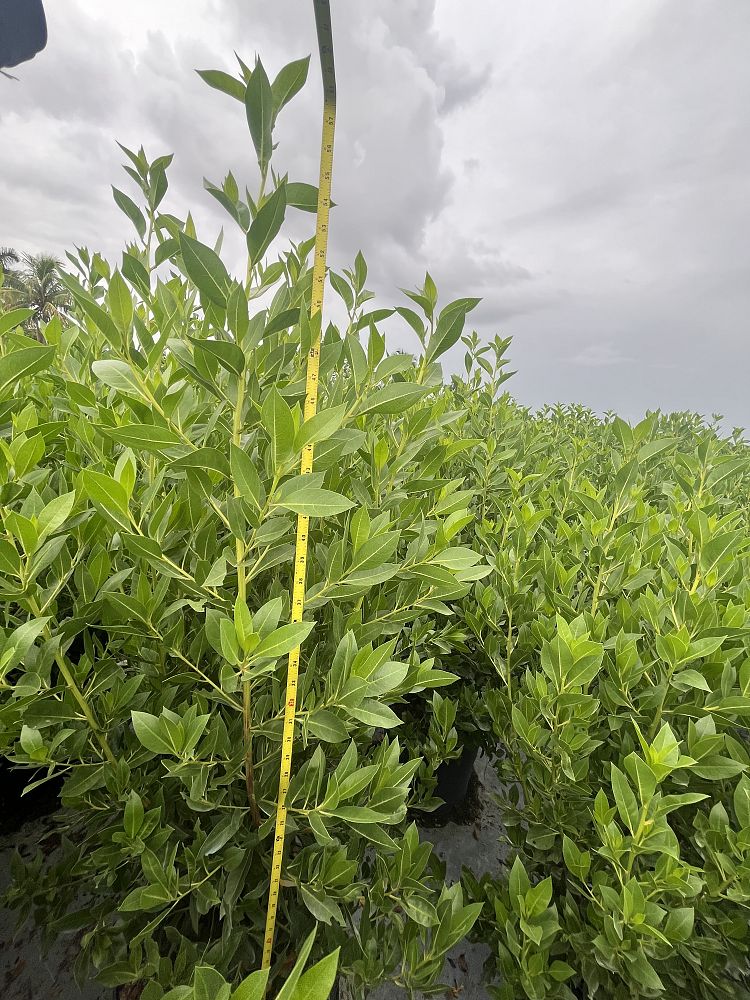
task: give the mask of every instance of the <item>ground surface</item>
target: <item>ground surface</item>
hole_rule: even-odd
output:
[[[81,992],[72,980],[71,968],[77,945],[72,937],[63,937],[45,957],[41,953],[39,932],[27,925],[16,934],[14,913],[0,907],[0,1000],[114,1000],[113,991],[94,984],[87,984]],[[486,758],[480,758],[476,766],[479,783],[478,793],[481,807],[472,821],[461,825],[450,823],[443,827],[423,830],[422,837],[433,844],[440,857],[446,862],[448,880],[458,880],[463,864],[478,874],[499,869],[502,859],[500,814],[491,794],[497,789],[495,773]],[[482,984],[482,965],[487,952],[485,947],[462,943],[452,950],[447,960],[443,980],[448,986],[447,997],[468,1000],[486,1000],[487,994]],[[30,854],[47,839],[51,826],[50,819],[40,818],[27,823],[17,833],[0,835],[0,896],[8,885],[10,856],[15,846]],[[379,989],[373,996],[373,1000],[403,1000],[404,992],[393,986]]]
[[[73,935],[61,937],[45,956],[40,946],[41,936],[38,930],[28,923],[16,932],[16,913],[0,907],[0,1000],[113,1000],[112,991],[92,983],[80,991],[73,981],[71,971],[77,948]],[[4,833],[0,838],[0,897],[4,894],[10,879],[10,857],[16,845],[23,855],[32,856],[40,845],[44,851],[53,839],[50,835],[53,825],[50,818],[39,817],[27,823],[14,833]]]

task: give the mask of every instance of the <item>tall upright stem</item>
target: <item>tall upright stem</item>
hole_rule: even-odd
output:
[[[245,751],[245,779],[252,824],[256,829],[260,824],[260,817],[255,794],[255,785],[252,746],[252,713],[250,679],[243,675],[243,735]],[[242,413],[244,405],[245,391],[244,375],[238,376],[237,393],[233,424],[233,443],[241,448]],[[235,545],[236,551],[238,596],[242,602],[246,602],[247,594],[244,560],[245,556],[245,545],[241,539],[236,539]],[[237,484],[233,487],[235,497],[240,496]]]
[[[107,760],[114,765],[116,761],[106,738],[102,732],[85,697],[78,686],[62,654],[58,652],[55,657],[55,661],[73,696],[78,703],[94,735],[101,747]]]
[[[80,689],[62,653],[58,651],[55,655],[55,662],[71,693],[78,704],[93,734],[100,746],[107,760],[112,764],[117,764],[106,737],[99,726],[92,709],[83,693]],[[33,597],[29,602],[30,608],[35,616],[40,617],[41,613],[36,601]],[[42,632],[47,639],[51,639],[51,633],[47,625]]]

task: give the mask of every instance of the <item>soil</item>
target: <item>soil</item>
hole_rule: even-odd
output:
[[[443,828],[450,824],[469,826],[477,822],[481,817],[483,805],[482,792],[482,784],[475,770],[471,774],[466,795],[462,801],[450,807],[442,807],[433,813],[415,810],[413,814],[414,819],[420,828],[429,829]]]

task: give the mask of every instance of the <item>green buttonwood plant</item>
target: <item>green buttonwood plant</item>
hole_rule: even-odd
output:
[[[171,988],[166,994],[162,994],[159,984],[153,981],[147,985],[140,1000],[150,1000],[155,996],[167,1000],[265,1000],[270,969],[255,970],[234,988],[213,966],[199,965],[194,969],[191,983]],[[312,929],[300,948],[297,958],[277,995],[275,1000],[327,1000],[333,989],[337,974],[339,949],[322,958],[310,968],[305,967],[315,942],[316,929]]]
[[[476,931],[492,948],[497,998],[609,998],[749,996],[747,907],[750,899],[750,786],[746,723],[750,710],[750,535],[747,512],[750,452],[736,434],[727,439],[693,417],[651,415],[633,428],[618,418],[599,419],[582,408],[554,407],[533,415],[503,396],[494,409],[500,453],[494,443],[466,458],[487,463],[493,488],[475,524],[475,540],[493,571],[463,603],[470,647],[497,679],[486,699],[496,738],[502,809],[511,851],[503,878],[465,876],[472,896],[487,903]],[[469,407],[462,422],[467,435],[484,426],[486,415]],[[458,403],[467,403],[468,382],[453,384]]]
[[[460,478],[445,474],[455,413],[440,399],[440,356],[459,338],[468,304],[460,299],[425,337],[420,357],[387,353],[381,327],[390,310],[369,310],[365,259],[331,280],[348,307],[348,323],[323,330],[319,414],[302,422],[306,352],[314,333],[309,316],[312,239],[290,246],[271,262],[268,253],[289,209],[314,210],[317,189],[276,172],[273,158],[276,116],[306,81],[307,58],[284,66],[271,82],[260,60],[234,77],[216,70],[200,73],[209,84],[236,100],[257,154],[260,184],[253,196],[229,174],[221,185],[205,184],[244,235],[248,260],[235,278],[215,247],[198,239],[193,220],[164,211],[170,156],[153,159],[124,148],[136,196],[113,192],[138,235],[115,265],[84,248],[69,256],[75,272],[62,276],[75,307],[43,325],[44,347],[23,336],[24,309],[2,315],[0,371],[0,599],[0,751],[39,781],[62,778],[61,847],[48,863],[16,859],[9,899],[22,916],[42,921],[50,937],[73,931],[80,935],[79,977],[95,972],[106,985],[151,980],[149,1000],[192,979],[195,965],[209,966],[233,985],[258,967],[265,915],[279,767],[286,653],[302,642],[302,665],[282,897],[272,983],[287,975],[305,932],[321,921],[314,955],[341,946],[340,968],[357,990],[388,977],[410,989],[431,987],[441,971],[444,954],[472,925],[481,906],[464,904],[460,885],[445,886],[439,864],[405,818],[421,756],[406,751],[393,731],[400,721],[389,704],[452,683],[427,640],[481,573],[478,555],[455,543],[472,495]],[[295,517],[299,511],[312,515],[305,622],[288,625]],[[296,474],[305,443],[315,442],[315,471],[304,479]]]

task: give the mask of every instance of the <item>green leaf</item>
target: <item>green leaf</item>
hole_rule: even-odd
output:
[[[230,664],[237,665],[240,663],[239,646],[233,623],[227,618],[222,616],[219,622],[219,647],[222,655]]]
[[[45,451],[44,440],[40,434],[36,434],[22,442],[15,452],[14,464],[16,478],[20,479],[35,468],[44,455]]]
[[[343,924],[344,920],[341,910],[336,901],[326,896],[323,890],[314,891],[303,884],[299,884],[299,889],[301,897],[305,905],[316,919],[327,924],[335,923]],[[310,817],[311,828],[317,822],[322,822],[318,814],[312,813]],[[297,1000],[298,993],[296,991],[293,997]]]
[[[678,443],[678,439],[674,438],[667,438],[648,442],[641,447],[637,453],[636,460],[640,463],[644,462],[674,447]]]
[[[34,524],[31,520],[16,512],[11,512],[6,515],[5,520],[5,527],[12,533],[14,537],[20,540],[26,554],[29,555],[35,552],[39,541],[38,532]]]
[[[550,974],[556,982],[563,982],[575,975],[575,969],[565,962],[560,960],[554,960],[550,966]]]
[[[9,311],[0,316],[0,337],[18,327],[20,327],[29,319],[34,315],[34,308],[17,308]]]
[[[137,451],[143,451],[156,454],[162,454],[170,449],[184,445],[183,440],[174,431],[160,425],[132,423],[127,425],[112,428],[108,427],[101,427],[102,432],[108,437],[120,444]]]
[[[296,95],[306,82],[309,67],[310,55],[301,59],[293,61],[285,65],[278,73],[271,86],[273,115],[274,122],[280,110]]]
[[[214,250],[181,232],[179,236],[180,250],[187,275],[196,286],[205,300],[225,308],[227,304],[227,297],[230,284],[230,277],[221,259]]]
[[[154,256],[154,261],[157,266],[168,260],[172,260],[180,253],[180,247],[178,239],[174,238],[169,238],[162,241],[156,249]]]
[[[287,206],[311,213],[317,212],[318,196],[318,188],[314,185],[308,183],[294,182],[287,182],[286,187],[286,202]]]
[[[524,898],[530,887],[530,882],[528,876],[519,856],[517,855],[512,866],[509,878],[509,892],[512,906],[517,913],[520,913],[519,904],[519,897]]]
[[[130,291],[119,270],[115,270],[110,280],[107,295],[107,301],[110,312],[116,325],[125,335],[129,334],[133,318],[134,310],[133,303]]]
[[[119,527],[131,530],[132,526],[129,518],[128,497],[126,490],[118,481],[109,476],[92,470],[84,469],[81,474],[83,487],[87,495],[95,504],[100,509],[109,515]]]
[[[11,575],[21,578],[22,570],[21,558],[15,546],[9,540],[0,538],[0,572]]]
[[[288,495],[278,496],[275,505],[309,517],[331,517],[350,509],[354,506],[354,502],[339,494],[326,489],[314,487],[306,487],[302,485]]]
[[[428,342],[425,357],[427,363],[434,361],[457,343],[462,334],[465,323],[466,313],[472,309],[479,303],[480,299],[461,299],[449,304],[441,312],[433,333]]]
[[[248,333],[250,325],[247,296],[244,287],[238,282],[233,287],[228,299],[227,310],[227,322],[238,344],[242,342]],[[243,368],[244,366],[244,355],[243,357]]]
[[[263,339],[270,337],[274,333],[287,330],[291,327],[293,327],[300,323],[300,309],[296,308],[283,310],[269,319],[262,332]]]
[[[55,347],[38,345],[13,351],[0,359],[0,395],[4,394],[8,389],[16,387],[22,378],[48,368],[51,364],[55,354]]]
[[[222,975],[213,966],[200,966],[195,967],[193,986],[194,1000],[230,1000],[231,988]]]
[[[124,816],[124,825],[125,833],[132,839],[136,837],[143,824],[144,816],[144,808],[141,798],[135,790],[132,790],[125,805]]]
[[[218,852],[230,842],[242,825],[243,819],[241,811],[237,810],[222,818],[208,835],[201,848],[199,856],[203,857],[210,856]]]
[[[664,929],[665,936],[672,942],[687,942],[692,935],[694,923],[694,911],[693,907],[678,907],[669,912]]]
[[[224,582],[227,572],[227,563],[224,556],[220,555],[213,563],[208,573],[202,582],[202,586],[206,588],[213,588],[221,586]]]
[[[346,709],[347,714],[368,726],[386,729],[392,728],[401,724],[401,720],[389,706],[380,703],[372,699],[365,699],[360,705]]]
[[[101,306],[80,284],[73,276],[60,271],[59,276],[60,280],[68,289],[81,309],[102,334],[111,346],[120,351],[123,346],[123,336],[108,311]]]
[[[575,844],[567,835],[563,834],[563,855],[566,866],[571,873],[579,879],[583,880],[587,877],[590,867],[590,855],[588,851],[579,851]]]
[[[219,70],[196,70],[197,74],[211,87],[234,98],[244,104],[245,98],[246,86],[242,80],[233,77],[229,74]]]
[[[710,692],[711,688],[703,674],[696,670],[692,669],[685,669],[672,676],[671,685],[679,690],[685,690],[689,688]]]
[[[241,983],[232,994],[232,1000],[265,1000],[266,990],[270,969],[261,969],[252,973],[245,979]]]
[[[720,780],[734,777],[746,770],[746,765],[731,758],[719,755],[710,755],[700,760],[697,764],[693,764],[690,769],[692,773],[707,780]]]
[[[341,426],[347,410],[346,403],[324,409],[303,423],[296,435],[294,443],[294,451],[300,451],[307,445],[329,438]]]
[[[238,642],[246,651],[251,648],[252,638],[254,633],[252,617],[246,603],[238,593],[235,601],[234,612],[234,620],[235,630]]]
[[[148,397],[130,366],[125,362],[119,360],[110,359],[97,361],[92,364],[92,370],[95,377],[108,386],[127,395],[135,396],[148,401]]]
[[[144,559],[150,564],[164,571],[170,576],[180,576],[179,572],[173,570],[163,562],[163,555],[160,544],[154,539],[141,535],[123,532],[122,538],[126,546],[137,556]]]
[[[349,739],[348,730],[343,720],[327,709],[316,709],[307,717],[307,728],[316,738],[331,743],[340,743]],[[359,822],[369,823],[381,820],[380,814],[371,817],[369,810],[366,818],[362,818]]]
[[[365,398],[358,411],[359,416],[367,413],[396,414],[403,413],[428,393],[434,391],[433,387],[406,382],[394,382],[372,393]]]
[[[205,624],[205,635],[214,650],[223,656],[222,637],[222,632],[225,627],[224,623],[229,624],[229,620],[226,615],[214,608],[209,608],[206,613]]]
[[[340,948],[337,948],[334,952],[322,959],[303,974],[293,994],[294,1000],[327,1000],[333,987],[337,974]]]
[[[274,386],[266,395],[261,408],[261,421],[270,438],[273,468],[278,469],[282,466],[284,460],[292,451],[295,434],[294,420],[289,406]]]
[[[652,991],[662,992],[664,988],[662,981],[643,952],[637,952],[631,960],[629,966],[635,980]]]
[[[230,447],[230,464],[232,480],[237,489],[240,496],[251,501],[259,511],[262,505],[261,501],[262,487],[259,475],[250,457],[240,448],[232,443]]]
[[[428,927],[435,926],[439,920],[437,912],[433,904],[427,900],[414,895],[400,899],[401,905],[408,916],[421,926]]]
[[[22,749],[28,756],[34,760],[42,761],[46,758],[47,753],[42,736],[38,729],[23,725],[22,727],[19,741]]]
[[[352,543],[353,554],[356,554],[359,549],[369,538],[371,522],[369,513],[366,507],[360,507],[352,517],[350,527],[350,535]]]
[[[286,184],[282,182],[266,201],[253,220],[247,234],[247,245],[250,260],[252,264],[257,264],[262,258],[269,246],[280,230],[284,220],[287,201]]]
[[[252,621],[252,630],[263,638],[264,638],[277,628],[283,608],[283,600],[280,596],[267,602],[259,609],[254,613]]]
[[[449,949],[466,937],[478,918],[484,905],[480,902],[466,905],[451,914],[450,925],[450,931],[443,940],[443,947]]]
[[[122,257],[122,274],[134,287],[138,289],[142,296],[147,298],[150,293],[150,272],[139,258],[133,253],[123,252]],[[179,243],[177,247],[179,250]]]
[[[311,952],[316,936],[316,928],[314,928],[307,937],[299,950],[296,961],[290,973],[275,1000],[294,1000],[295,991],[305,965]]]
[[[226,458],[218,449],[209,447],[202,447],[172,462],[170,467],[172,469],[195,468],[212,470],[228,478],[231,476],[230,465]]]
[[[149,885],[134,889],[128,894],[118,908],[120,912],[128,912],[147,911],[155,909],[162,909],[172,901],[172,894],[162,885]]]
[[[245,367],[245,359],[242,349],[236,344],[221,340],[203,340],[191,337],[190,339],[197,349],[206,352],[213,358],[227,371],[234,375],[241,376]]]
[[[314,622],[305,621],[297,623],[290,623],[274,630],[259,642],[252,652],[252,661],[269,658],[276,659],[302,644],[314,627]]]
[[[117,205],[130,220],[133,224],[140,238],[144,239],[146,232],[146,221],[142,212],[131,198],[127,194],[112,186],[113,197]]]
[[[639,823],[640,813],[636,798],[624,773],[612,762],[611,767],[611,782],[615,800],[621,819],[631,833],[635,833]]]
[[[272,154],[272,133],[274,114],[274,100],[271,86],[264,68],[258,59],[248,82],[244,97],[248,125],[256,152],[260,170],[265,176]]]
[[[23,662],[37,638],[41,635],[49,621],[51,617],[30,619],[15,629],[6,640],[3,649],[2,671],[6,674]],[[12,654],[6,655],[12,649]]]
[[[745,829],[750,828],[750,780],[746,775],[742,775],[734,789],[733,798],[734,811],[741,829]]]
[[[148,713],[140,711],[131,711],[132,722],[137,739],[145,748],[154,753],[171,755],[175,754],[175,748],[168,738],[166,728],[162,719]]]

